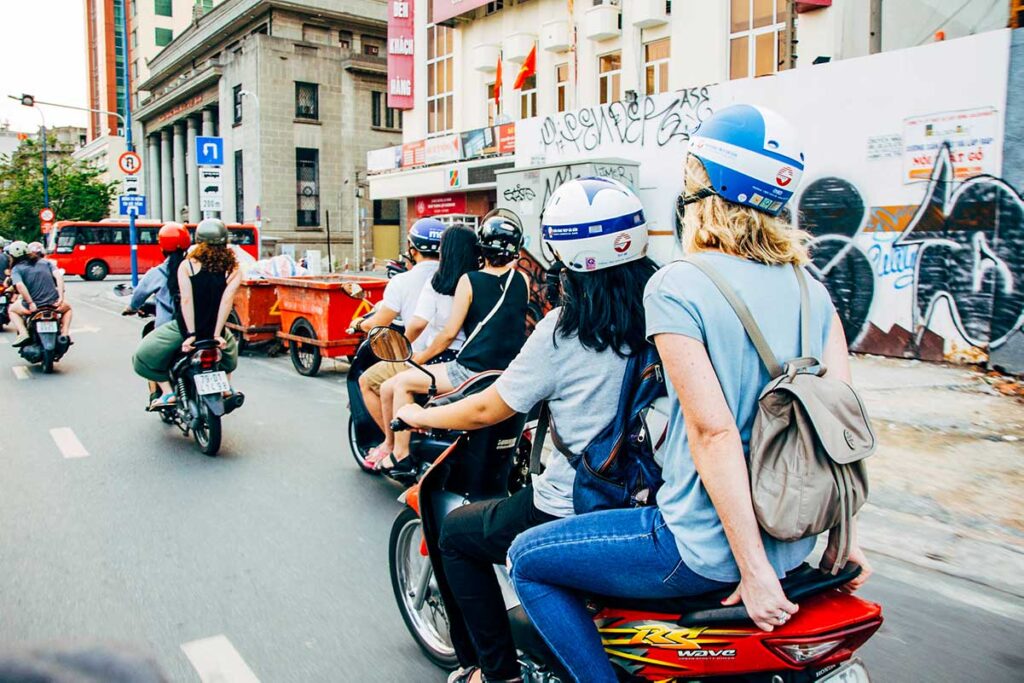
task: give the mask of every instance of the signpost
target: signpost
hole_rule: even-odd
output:
[[[50,207],[45,207],[39,211],[39,215],[41,230],[44,235],[49,233],[52,228],[52,226],[55,216],[54,212]]]
[[[142,167],[141,157],[133,151],[126,151],[118,157],[118,168],[125,174],[123,178],[123,192],[119,197],[119,213],[129,217],[129,223],[131,254],[132,286],[137,286],[138,282],[137,251],[137,239],[136,218],[141,214],[147,214],[146,197],[138,193],[139,185],[139,179],[138,174]]]
[[[138,215],[147,213],[146,196],[137,194],[124,194],[119,196],[119,215],[128,216],[130,225],[134,227],[135,219]]]
[[[222,168],[224,156],[223,138],[210,136],[197,136],[195,142],[196,162],[199,167],[200,183],[200,207],[204,218],[211,218],[215,212],[223,211],[222,182]]]

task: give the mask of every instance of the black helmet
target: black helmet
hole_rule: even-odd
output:
[[[517,257],[522,246],[524,233],[521,221],[515,213],[507,209],[499,208],[491,211],[483,217],[477,230],[478,244],[485,257],[490,258],[505,256],[510,260]]]
[[[216,219],[203,219],[197,226],[195,232],[195,241],[197,244],[202,243],[206,243],[212,246],[225,246],[228,241],[228,231],[223,221]]]

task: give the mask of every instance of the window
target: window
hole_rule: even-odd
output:
[[[161,28],[155,28],[155,32],[154,34],[156,46],[161,47],[168,45],[173,40],[173,33],[171,29]]]
[[[387,107],[385,93],[378,91],[371,92],[371,103],[372,107],[371,116],[371,122],[373,127],[397,130],[401,129],[402,123],[402,112],[393,108]]]
[[[568,64],[560,64],[555,67],[556,95],[556,100],[557,112],[561,113],[566,111],[568,107],[567,99],[568,77],[569,72],[568,68]]]
[[[173,15],[173,0],[154,0],[154,12],[157,16],[172,17]]]
[[[621,52],[616,52],[599,57],[599,99],[600,105],[621,100]]]
[[[504,8],[504,0],[493,0],[487,3],[485,15],[489,15],[499,11]]]
[[[350,49],[352,42],[352,33],[348,31],[340,31],[339,36],[339,41],[341,49]]]
[[[243,151],[237,149],[234,153],[234,176],[235,198],[235,221],[241,224],[244,220],[244,178]]]
[[[427,29],[427,76],[428,80],[427,97],[428,135],[435,135],[450,132],[453,128],[453,89],[453,29],[438,25],[430,25]]]
[[[363,54],[370,56],[380,56],[380,47],[378,44],[366,42],[364,38],[363,47]]]
[[[301,227],[318,227],[320,223],[319,214],[319,184],[318,180],[319,168],[319,153],[318,149],[302,148],[296,148],[297,211],[296,226]]]
[[[788,68],[788,2],[784,0],[731,0],[730,11],[730,79],[769,75]]]
[[[214,0],[201,0],[200,4],[205,13],[210,11],[213,7]]]
[[[243,115],[242,104],[242,85],[238,84],[232,88],[233,116],[233,124],[239,124],[242,122]]]
[[[134,17],[137,13],[137,0],[131,0],[130,3],[130,16]]]
[[[137,29],[133,29],[130,35],[131,36],[130,41],[130,45],[132,49],[136,49],[138,46],[138,38]]]
[[[296,82],[296,118],[307,120],[318,120],[318,85],[309,83]]]
[[[536,74],[529,77],[524,81],[520,96],[520,119],[530,118],[537,115],[537,97]]]
[[[670,56],[670,38],[665,38],[660,40],[647,43],[644,46],[645,94],[650,96],[668,91],[668,80]]]
[[[132,81],[137,82],[139,79],[138,60],[133,60],[131,67],[131,77]]]
[[[142,245],[151,245],[158,244],[158,229],[154,228],[142,228],[137,230],[138,239],[138,243]]]
[[[401,221],[399,200],[373,200],[373,223],[376,225],[400,225]]]

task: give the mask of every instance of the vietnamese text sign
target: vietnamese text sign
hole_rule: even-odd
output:
[[[133,194],[119,195],[119,214],[126,216],[134,215],[136,216],[147,213],[146,199],[145,195]]]
[[[417,215],[420,217],[439,215],[464,214],[467,208],[466,194],[447,194],[434,196],[417,198],[415,207]]]
[[[387,87],[387,103],[389,107],[406,110],[414,108],[414,29],[413,12],[414,0],[388,0]]]
[[[461,137],[457,134],[452,134],[431,138],[425,140],[424,162],[428,164],[445,163],[459,160],[461,157]]]
[[[999,174],[1001,156],[998,113],[993,107],[944,112],[912,117],[904,119],[903,145],[904,183],[929,179],[939,152],[944,145],[948,145],[955,178],[959,180],[982,174]]]

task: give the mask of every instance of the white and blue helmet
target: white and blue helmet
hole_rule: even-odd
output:
[[[541,221],[541,231],[543,240],[560,260],[572,271],[588,272],[620,265],[643,258],[647,254],[648,236],[643,207],[637,195],[625,185],[615,180],[598,177],[586,177],[568,181],[555,190],[545,207]]]
[[[804,168],[804,156],[795,127],[773,111],[758,106],[734,105],[719,111],[702,124],[690,140],[688,152],[701,160],[707,172],[714,192],[728,201],[751,207],[774,216],[779,214],[799,185]]]

